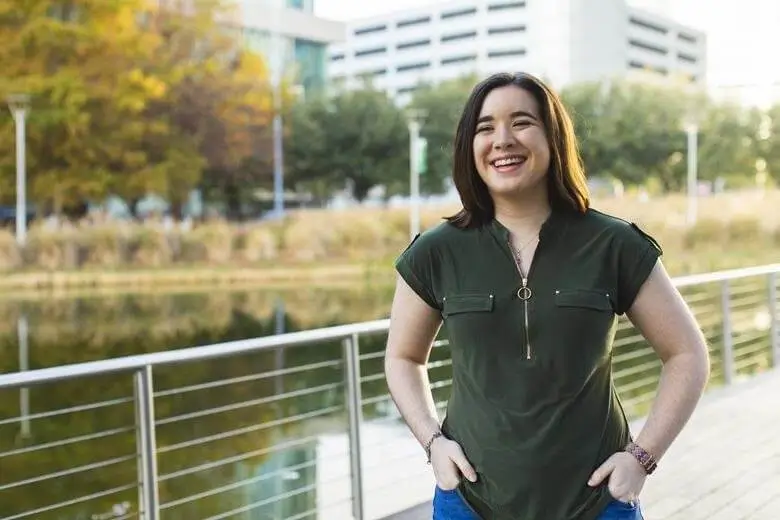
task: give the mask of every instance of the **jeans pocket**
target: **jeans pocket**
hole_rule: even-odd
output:
[[[612,500],[607,506],[597,520],[642,520],[641,509],[638,501],[631,503],[624,502],[613,498]]]
[[[478,516],[474,513],[470,505],[467,503],[458,489],[445,490],[436,485],[433,501],[433,520],[479,520]]]

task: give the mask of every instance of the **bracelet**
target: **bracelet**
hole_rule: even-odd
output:
[[[434,441],[438,438],[443,436],[443,433],[440,431],[438,431],[433,434],[429,440],[425,443],[424,448],[427,458],[427,463],[430,464],[431,462],[431,447]]]
[[[652,455],[634,442],[629,442],[623,450],[635,457],[648,475],[652,474],[657,467],[657,461]]]

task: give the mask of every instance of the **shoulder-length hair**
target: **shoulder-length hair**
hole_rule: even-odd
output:
[[[498,73],[487,78],[476,85],[467,100],[458,124],[454,141],[452,178],[464,207],[456,214],[445,219],[460,229],[484,225],[493,219],[495,211],[493,201],[485,184],[476,169],[473,144],[477,123],[484,100],[493,89],[514,85],[530,93],[538,104],[550,149],[550,166],[547,177],[549,202],[553,209],[568,209],[583,213],[588,209],[590,202],[584,166],[580,155],[572,121],[560,97],[539,79],[527,73]]]

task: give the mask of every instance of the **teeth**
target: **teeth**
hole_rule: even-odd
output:
[[[511,158],[507,158],[496,160],[494,161],[494,165],[499,167],[501,166],[505,166],[522,163],[525,159],[518,157],[513,157]]]

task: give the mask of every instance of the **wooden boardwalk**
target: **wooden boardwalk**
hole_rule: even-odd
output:
[[[776,369],[751,379],[708,392],[688,425],[661,462],[657,471],[648,479],[641,497],[644,520],[780,520],[780,370]],[[431,507],[428,503],[393,516],[386,520],[431,520]],[[637,429],[641,427],[641,421],[634,425]]]

